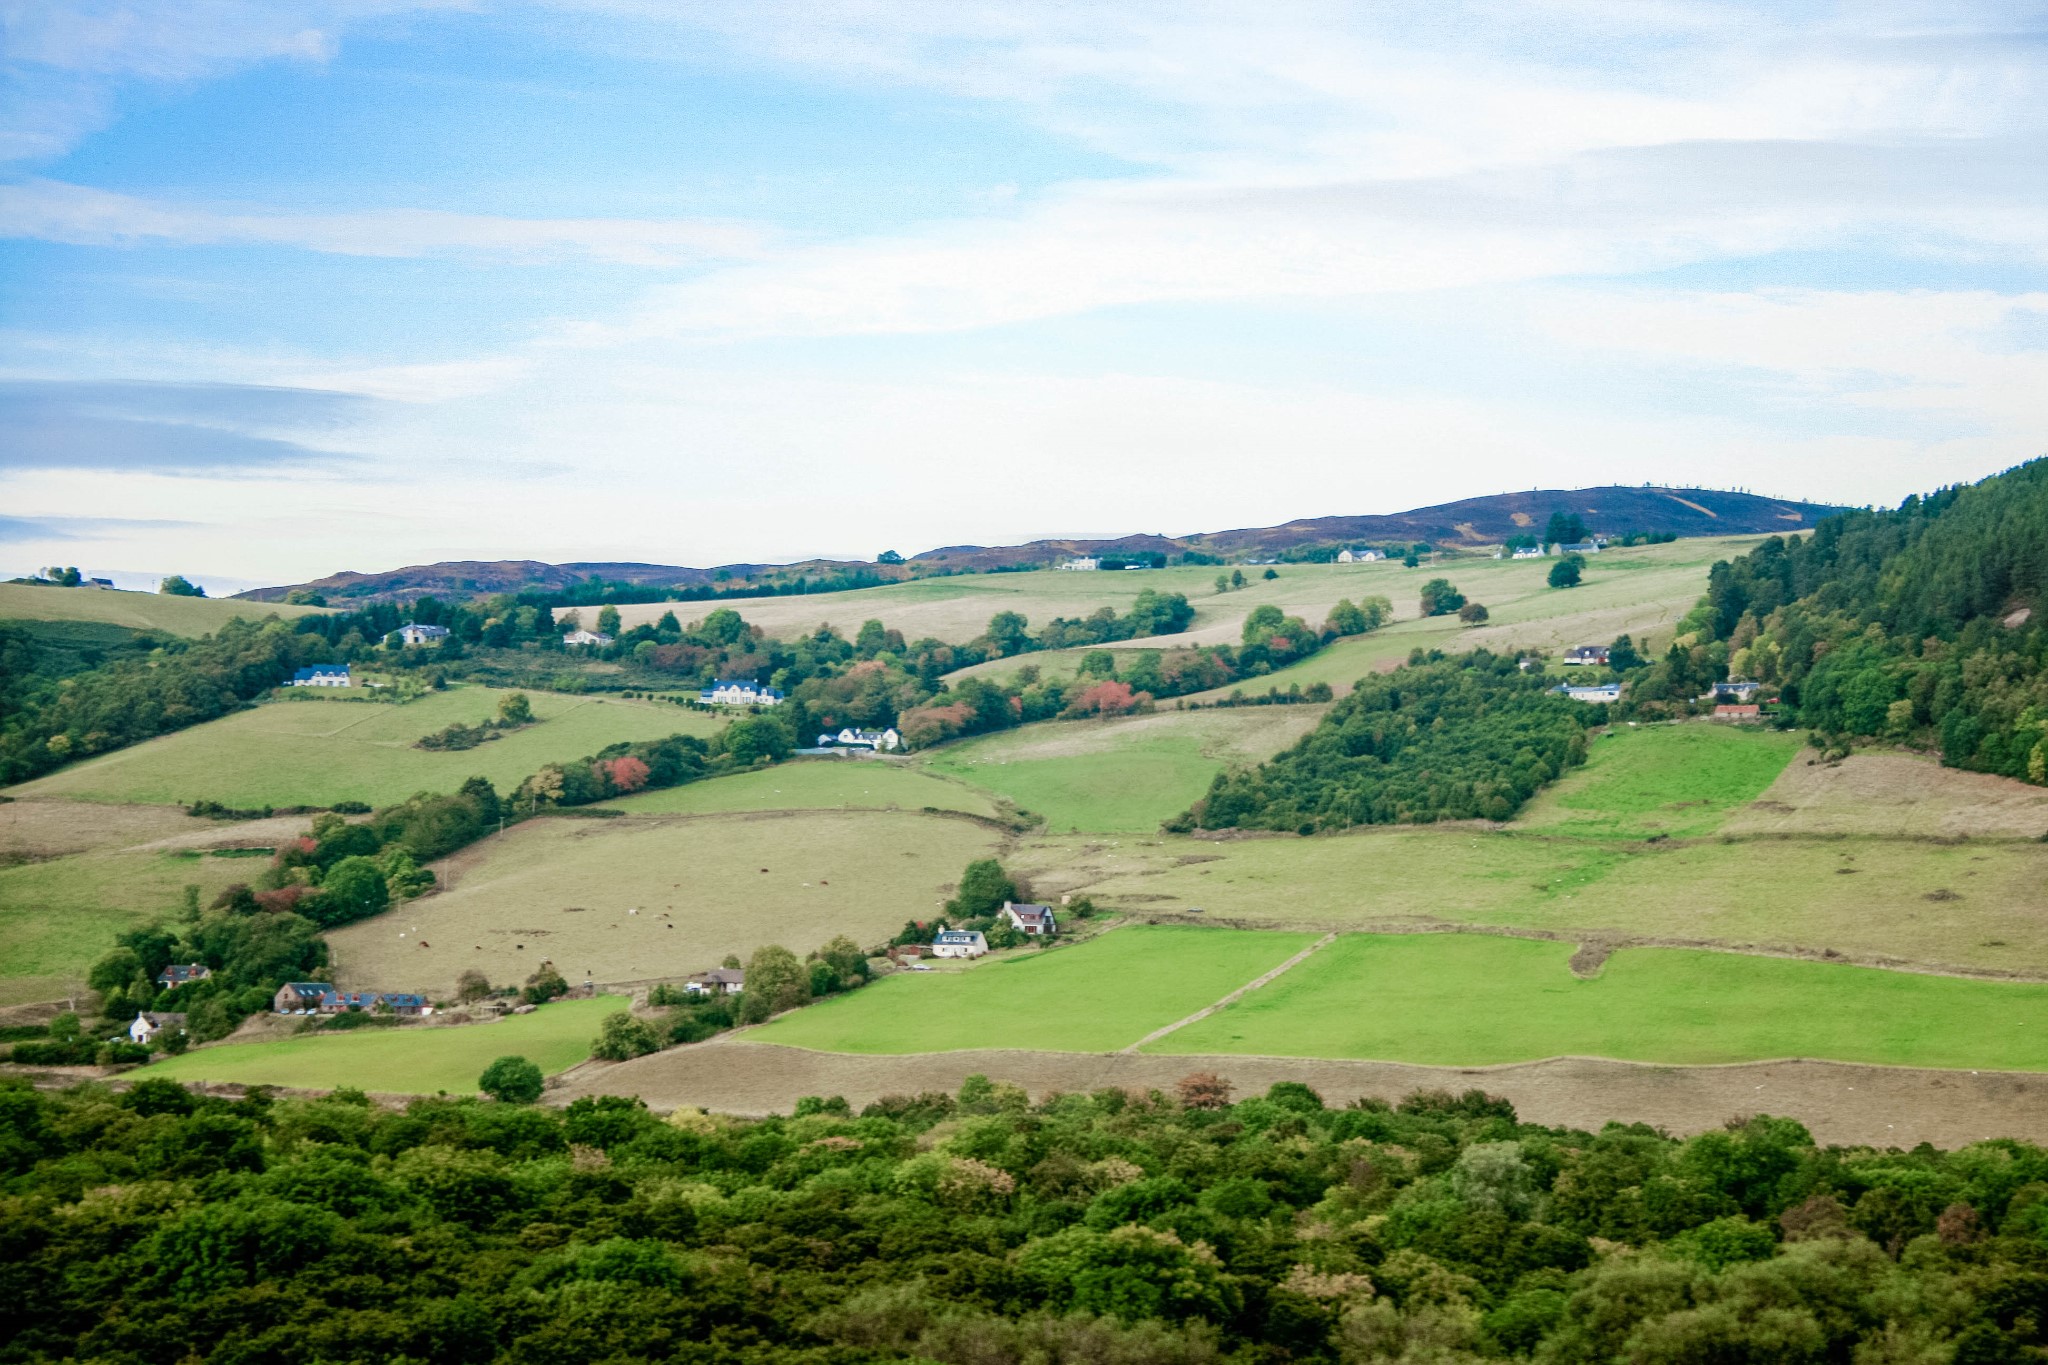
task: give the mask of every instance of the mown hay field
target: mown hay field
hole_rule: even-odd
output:
[[[1315,940],[1310,934],[1250,933],[1188,927],[1130,927],[1067,948],[1025,950],[943,970],[898,973],[858,991],[811,1006],[745,1034],[746,1040],[846,1053],[910,1053],[976,1048],[1004,1048],[1094,1052],[1119,1049],[1216,1001],[1280,964]]]
[[[1815,962],[1679,949],[1637,948],[1616,952],[1593,980],[1571,975],[1571,945],[1479,935],[1349,935],[1259,990],[1149,1046],[1153,1052],[1325,1057],[1474,1066],[1574,1055],[1694,1066],[1799,1057],[1901,1066],[2027,1070],[2048,1069],[2048,984],[1979,981]]]
[[[86,588],[44,588],[0,583],[0,621],[90,621],[193,638],[212,633],[233,618],[259,620],[275,615],[286,620],[325,609],[267,603],[171,596],[150,593]]]
[[[821,758],[796,760],[781,765],[618,799],[608,805],[635,814],[706,814],[784,810],[950,810],[991,818],[999,814],[996,803],[988,793],[962,782],[947,779],[896,760]]]
[[[1880,751],[1858,752],[1830,764],[1813,753],[1793,759],[1757,799],[1732,814],[1721,826],[1723,833],[1743,835],[1856,835],[1910,838],[2048,839],[2048,790],[1993,775],[1947,768],[1930,755]]]
[[[866,947],[889,937],[909,919],[932,919],[968,861],[996,852],[998,832],[970,819],[902,812],[818,811],[786,814],[533,819],[437,864],[452,888],[330,933],[337,981],[352,988],[450,990],[463,969],[477,968],[496,984],[518,984],[548,958],[573,982],[609,983],[680,978],[776,942],[802,955],[842,933]]]
[[[58,798],[115,803],[183,804],[204,798],[235,807],[329,805],[346,800],[388,805],[422,791],[451,792],[470,776],[487,776],[503,793],[550,761],[571,761],[618,741],[655,739],[674,733],[711,734],[723,721],[701,712],[650,701],[529,692],[537,723],[465,751],[430,751],[413,747],[417,739],[458,722],[472,726],[494,715],[505,692],[481,687],[457,687],[404,704],[318,700],[276,701],[75,764],[8,791],[19,798]]]
[[[1205,793],[1214,777],[1226,767],[1257,762],[1280,751],[1312,729],[1326,708],[1318,705],[1160,712],[1149,715],[1039,724],[944,746],[923,758],[927,767],[996,792],[1016,806],[1042,817],[1051,832],[1139,832],[1152,830]]]
[[[530,1014],[510,1016],[493,1023],[471,1025],[374,1027],[341,1034],[314,1034],[279,1040],[207,1047],[156,1062],[133,1074],[138,1078],[269,1085],[322,1090],[346,1086],[375,1092],[474,1094],[479,1075],[499,1056],[522,1055],[548,1074],[554,1074],[587,1059],[604,1016],[627,1007],[625,997],[557,1000]]]
[[[1517,818],[1516,826],[1555,835],[1600,838],[1686,837],[1714,832],[1735,808],[1759,798],[1804,746],[1804,734],[1697,721],[1613,728],[1591,745],[1585,766],[1573,770],[1531,802]]]

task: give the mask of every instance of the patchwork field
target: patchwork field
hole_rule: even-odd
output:
[[[116,803],[180,804],[206,798],[237,807],[328,805],[345,799],[385,805],[421,791],[452,791],[470,776],[485,775],[504,792],[549,761],[573,760],[617,741],[653,739],[676,733],[710,734],[723,722],[705,713],[648,701],[529,692],[539,723],[466,751],[427,751],[413,747],[416,740],[456,722],[473,725],[495,714],[502,691],[462,686],[401,705],[323,700],[274,702],[76,764],[8,791],[20,798],[57,798]]]
[[[228,621],[237,617],[258,620],[274,615],[287,619],[325,610],[321,608],[159,595],[151,593],[84,588],[44,588],[0,583],[0,621],[76,620],[97,622],[194,638],[213,632]]]
[[[1013,1048],[1095,1052],[1115,1050],[1198,1010],[1284,962],[1315,940],[1313,934],[1245,933],[1204,928],[1132,927],[1071,947],[988,960],[961,969],[896,974],[859,991],[812,1006],[747,1033],[747,1040],[847,1053],[929,1052],[968,1048]]]
[[[1617,727],[1591,746],[1586,765],[1569,773],[1528,805],[1516,820],[1516,826],[1554,835],[1603,838],[1685,837],[1715,832],[1734,808],[1757,799],[1804,747],[1804,734],[1696,723]]]
[[[439,865],[452,889],[331,933],[337,982],[352,988],[451,990],[459,972],[474,966],[496,983],[518,983],[548,958],[573,982],[591,978],[601,983],[680,978],[774,941],[802,954],[843,932],[864,945],[884,940],[910,918],[931,918],[968,862],[996,851],[997,835],[984,825],[955,817],[891,812],[820,811],[787,814],[534,820],[480,843]]]
[[[946,779],[898,761],[859,759],[798,760],[761,771],[747,772],[620,799],[607,804],[634,814],[682,813],[697,814],[826,809],[895,810],[952,810],[991,818],[999,814],[995,800],[987,793],[965,783]]]
[[[344,1034],[300,1036],[281,1040],[202,1048],[154,1063],[134,1074],[186,1082],[203,1081],[318,1089],[348,1086],[376,1092],[472,1094],[483,1070],[499,1056],[522,1055],[551,1075],[587,1059],[603,1017],[626,1007],[625,997],[607,996],[590,999],[555,1001],[531,1014],[507,1017],[495,1023],[444,1027],[371,1028]]]
[[[1150,1046],[1149,1051],[1398,1060],[1433,1065],[1484,1065],[1572,1054],[1675,1064],[1717,1064],[1800,1056],[1900,1066],[2029,1070],[2048,1068],[2048,984],[1974,981],[1840,965],[1686,950],[1640,948],[1617,951],[1594,980],[1576,979],[1569,970],[1570,945],[1476,935],[1348,936],[1256,992]]]
[[[946,746],[923,759],[927,767],[995,791],[1017,806],[1044,817],[1049,830],[1075,832],[1148,832],[1204,794],[1214,776],[1228,766],[1257,762],[1278,752],[1312,729],[1326,709],[1320,705],[1193,711],[1162,711],[1147,716],[1040,724]]]

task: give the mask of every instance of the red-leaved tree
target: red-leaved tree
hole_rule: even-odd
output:
[[[647,783],[650,770],[644,761],[632,755],[627,755],[602,762],[598,765],[614,789],[621,793],[630,793],[642,789]]]

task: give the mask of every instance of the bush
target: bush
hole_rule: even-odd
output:
[[[545,1087],[545,1079],[538,1066],[522,1056],[509,1054],[492,1062],[479,1077],[477,1088],[492,1099],[509,1104],[530,1104],[539,1098]]]
[[[1547,578],[1548,585],[1552,588],[1568,588],[1578,586],[1581,582],[1585,565],[1584,557],[1577,554],[1569,554],[1564,556],[1551,566]]]
[[[602,1022],[600,1032],[592,1047],[592,1056],[603,1060],[622,1061],[661,1050],[662,1041],[654,1026],[622,1010],[607,1016]]]

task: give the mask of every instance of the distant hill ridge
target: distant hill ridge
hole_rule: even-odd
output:
[[[925,551],[901,566],[817,559],[784,564],[739,563],[703,568],[625,562],[455,561],[370,573],[346,571],[306,583],[262,588],[237,595],[245,599],[278,602],[294,591],[317,593],[337,605],[403,600],[426,594],[457,600],[521,591],[562,591],[593,577],[647,587],[698,587],[715,583],[839,576],[861,570],[889,577],[911,577],[921,570],[969,571],[1054,564],[1072,556],[1123,552],[1204,553],[1233,558],[1269,554],[1301,546],[1425,541],[1448,545],[1491,545],[1517,534],[1540,533],[1554,511],[1577,514],[1594,533],[1665,532],[1693,536],[1800,531],[1844,508],[1729,491],[1688,488],[1605,486],[1574,490],[1533,490],[1484,496],[1399,513],[1299,519],[1276,526],[1187,535],[1136,534],[1110,539],[1045,539],[1012,546],[951,546]]]

